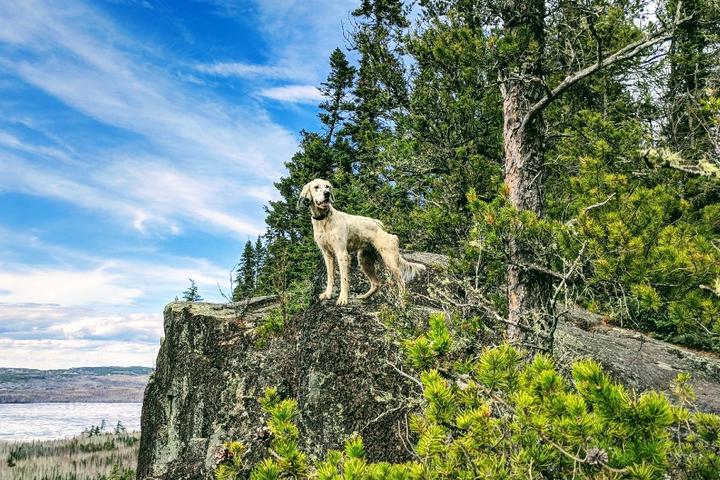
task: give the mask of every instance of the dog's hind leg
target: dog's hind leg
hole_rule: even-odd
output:
[[[333,253],[324,249],[323,250],[323,254],[326,267],[327,280],[326,287],[325,291],[319,295],[319,299],[323,300],[331,298],[334,286],[335,270],[335,265]]]
[[[375,245],[382,258],[386,268],[391,274],[397,284],[401,294],[402,295],[405,289],[405,284],[400,267],[399,241],[397,236],[383,232],[382,233],[377,240]]]
[[[368,249],[362,249],[358,251],[357,259],[361,269],[368,279],[370,286],[369,290],[365,293],[357,297],[360,299],[366,299],[373,295],[381,286],[382,284],[375,271],[375,255],[373,251]]]

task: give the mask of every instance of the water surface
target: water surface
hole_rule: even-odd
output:
[[[71,403],[19,403],[0,404],[0,441],[20,441],[57,439],[75,436],[90,426],[99,425],[105,419],[107,426],[106,431],[112,431],[113,427],[120,421],[129,431],[140,430],[140,423],[141,403],[88,403],[75,402]]]

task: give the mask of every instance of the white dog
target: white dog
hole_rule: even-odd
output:
[[[383,231],[383,225],[379,220],[348,214],[334,209],[331,203],[334,199],[332,193],[333,186],[326,180],[315,179],[305,185],[301,191],[298,208],[302,202],[310,207],[315,241],[323,253],[327,272],[327,282],[325,291],[318,297],[322,300],[331,298],[334,285],[336,258],[340,272],[340,291],[337,304],[344,305],[348,303],[350,253],[357,251],[359,265],[371,284],[369,290],[358,298],[366,299],[375,293],[382,285],[375,271],[373,249],[379,253],[386,267],[391,273],[402,293],[406,282],[425,269],[423,264],[408,262],[400,256],[398,237]]]

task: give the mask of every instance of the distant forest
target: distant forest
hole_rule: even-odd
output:
[[[127,367],[110,367],[85,367],[65,369],[44,370],[21,368],[0,368],[0,403],[70,402],[142,402],[144,388],[153,369],[139,366]]]
[[[509,338],[538,351],[550,351],[555,324],[570,302],[605,315],[611,323],[643,331],[676,343],[720,353],[720,5],[716,0],[523,2],[507,1],[421,0],[410,5],[396,0],[364,0],[351,15],[345,43],[330,54],[330,75],[319,87],[326,99],[319,105],[321,131],[303,131],[299,150],[286,164],[288,174],[275,184],[283,197],[267,206],[267,232],[256,242],[248,242],[238,268],[234,299],[265,293],[305,292],[320,262],[307,212],[295,206],[302,185],[317,176],[334,184],[338,209],[381,219],[407,248],[448,254],[466,297],[479,305],[479,314],[507,322]]]

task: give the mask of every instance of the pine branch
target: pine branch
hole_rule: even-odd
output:
[[[677,16],[675,21],[670,27],[664,28],[652,35],[631,43],[620,49],[611,55],[600,59],[594,63],[584,68],[569,75],[530,108],[523,118],[520,127],[520,132],[540,113],[562,94],[571,87],[580,81],[591,76],[602,69],[622,61],[630,59],[641,53],[646,49],[654,45],[670,40],[674,37],[676,28],[688,20],[689,17],[681,19]]]

